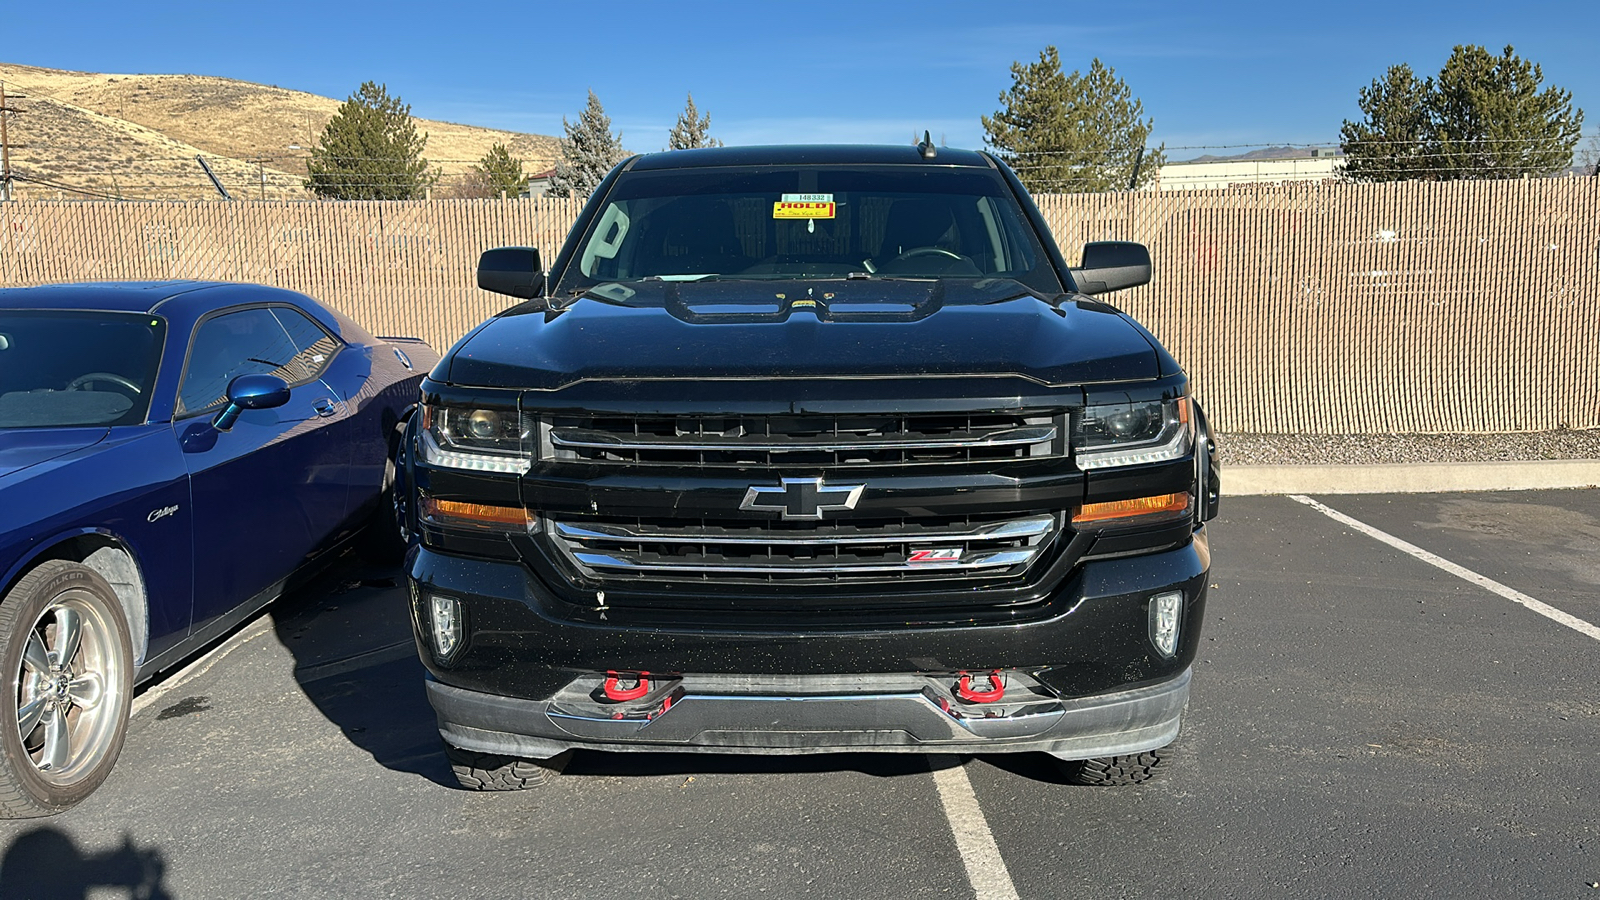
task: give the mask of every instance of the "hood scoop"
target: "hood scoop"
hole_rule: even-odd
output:
[[[810,316],[821,322],[918,322],[951,305],[970,306],[1003,302],[1032,294],[1027,288],[1010,279],[989,279],[961,284],[960,299],[953,299],[945,280],[852,278],[821,283],[788,281],[759,282],[681,281],[652,279],[639,282],[602,284],[591,289],[579,298],[635,309],[657,308],[688,324],[763,324],[784,322],[795,316]]]

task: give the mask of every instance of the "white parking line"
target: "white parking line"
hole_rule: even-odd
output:
[[[1291,499],[1306,505],[1337,521],[1440,569],[1481,587],[1593,639],[1600,640],[1600,627],[1578,618],[1529,596],[1344,514],[1304,495],[1290,495]]]
[[[929,759],[940,797],[958,849],[977,900],[1019,900],[1017,893],[960,759],[947,756],[936,756]]]
[[[263,614],[247,627],[237,632],[225,641],[178,672],[133,699],[130,717],[137,715],[189,680],[207,671],[218,662],[236,649],[270,630],[272,621],[270,616]]]

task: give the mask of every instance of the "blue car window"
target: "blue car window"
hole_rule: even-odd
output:
[[[289,367],[299,379],[309,379],[319,376],[326,368],[339,343],[313,321],[299,311],[288,307],[272,307],[271,311],[295,347],[296,355]],[[292,383],[297,379],[285,377]]]
[[[246,309],[205,320],[194,334],[180,390],[177,415],[183,416],[205,411],[225,404],[227,385],[239,375],[261,373],[278,375],[292,386],[309,381],[324,370],[338,344],[314,323],[296,311],[283,307]]]

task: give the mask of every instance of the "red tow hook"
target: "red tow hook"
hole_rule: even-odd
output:
[[[974,690],[972,683],[972,676],[967,673],[962,673],[957,683],[956,694],[961,699],[975,703],[990,703],[1001,699],[1005,693],[1005,686],[1000,670],[994,670],[987,675],[990,687],[987,691]]]
[[[637,699],[646,695],[651,691],[651,684],[646,671],[635,674],[621,675],[614,671],[608,671],[603,687],[603,692],[607,699],[616,702],[623,702]],[[625,676],[635,682],[632,687],[622,687],[622,680]]]

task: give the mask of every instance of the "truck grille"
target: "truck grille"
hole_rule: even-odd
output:
[[[891,415],[699,416],[552,416],[541,420],[541,458],[595,464],[728,467],[805,465],[839,467],[996,462],[1066,455],[1065,417],[1054,413],[936,414]]]
[[[967,517],[959,519],[875,522],[829,522],[804,525],[765,523],[742,525],[682,521],[545,521],[546,533],[562,557],[586,579],[599,582],[685,580],[701,583],[845,583],[939,581],[968,578],[1001,578],[1021,574],[1044,552],[1061,528],[1060,514],[1042,513],[1016,517]]]

